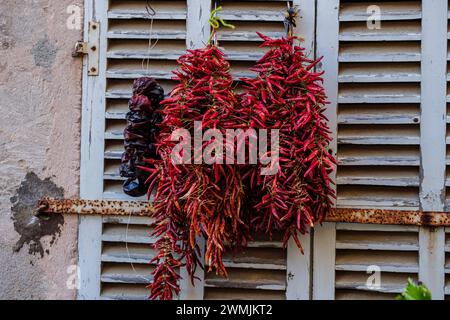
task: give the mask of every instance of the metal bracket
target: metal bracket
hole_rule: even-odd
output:
[[[88,44],[85,42],[81,41],[77,41],[75,44],[75,45],[74,49],[72,53],[72,57],[81,57],[86,54],[88,54]]]
[[[76,42],[74,50],[72,53],[72,57],[78,57],[87,56],[88,74],[90,76],[99,76],[99,53],[100,31],[100,22],[90,21],[89,23],[88,42],[78,41]]]

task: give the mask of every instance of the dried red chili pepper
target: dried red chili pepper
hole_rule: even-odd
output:
[[[243,124],[242,120],[237,117],[237,99],[232,89],[233,81],[230,71],[230,67],[223,54],[215,45],[208,45],[205,49],[190,50],[178,59],[179,69],[175,73],[178,84],[172,91],[169,98],[162,102],[163,108],[160,113],[163,117],[157,145],[160,160],[149,160],[151,174],[148,181],[151,187],[155,186],[154,207],[155,228],[153,233],[158,239],[154,247],[160,252],[152,261],[159,265],[153,273],[154,281],[150,286],[152,299],[170,299],[179,292],[178,277],[174,276],[173,269],[184,264],[194,283],[194,274],[198,265],[204,265],[199,261],[200,251],[196,240],[200,235],[206,239],[206,250],[204,258],[210,270],[215,269],[217,273],[227,275],[222,259],[223,255],[228,245],[246,244],[247,226],[243,220],[245,190],[239,167],[233,165],[219,164],[174,164],[171,157],[176,142],[170,140],[173,131],[181,128],[189,131],[194,137],[194,121],[202,121],[202,130],[214,128],[220,130],[225,135],[225,130]],[[195,155],[191,154],[188,158],[194,163]]]
[[[311,60],[306,57],[302,48],[295,44],[296,37],[273,39],[258,33],[265,42],[260,46],[271,48],[253,69],[259,75],[254,79],[243,79],[247,92],[241,96],[243,117],[255,119],[256,128],[280,130],[279,144],[280,152],[280,168],[275,175],[264,176],[261,183],[250,182],[253,200],[256,204],[252,213],[252,226],[257,230],[263,230],[268,233],[283,232],[285,244],[292,236],[301,250],[301,245],[297,235],[298,231],[304,235],[315,222],[322,222],[330,209],[335,196],[329,175],[334,169],[336,162],[328,148],[331,140],[324,111],[324,107],[327,102],[322,83],[321,73],[313,72],[313,68],[320,60]]]

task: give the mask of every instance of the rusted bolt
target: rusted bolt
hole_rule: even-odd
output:
[[[414,123],[418,123],[419,122],[419,118],[418,117],[414,117],[413,120]]]
[[[48,204],[42,201],[38,204],[38,205],[36,209],[35,209],[33,213],[34,213],[35,217],[36,216],[45,212],[48,208]]]
[[[44,199],[38,203],[38,204],[37,208],[33,211],[33,215],[37,218],[44,220],[49,220],[50,218],[47,212],[45,211],[47,211],[49,207],[48,202]]]
[[[97,47],[96,49],[96,46],[92,46],[91,49],[92,51],[96,51]]]
[[[93,67],[89,70],[92,72],[96,72],[98,70],[94,67]]]

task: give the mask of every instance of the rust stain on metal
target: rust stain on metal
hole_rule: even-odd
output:
[[[450,214],[442,212],[431,212],[413,211],[395,210],[373,209],[360,209],[338,208],[332,210],[324,221],[331,222],[343,222],[352,223],[373,224],[396,225],[406,225],[429,226],[450,226]]]
[[[153,211],[152,205],[146,202],[109,200],[92,200],[70,199],[63,199],[63,200],[48,198],[44,198],[39,201],[36,211],[36,215],[55,214],[53,213],[64,214],[97,215],[136,216],[150,216]]]
[[[450,226],[450,214],[441,212],[431,212],[377,209],[362,209],[340,208],[334,208],[328,215],[324,222],[339,222],[352,223],[373,224],[396,225],[439,226]],[[154,207],[148,202],[108,200],[55,199],[49,198],[44,198],[37,204],[36,215],[55,214],[105,215],[126,216],[151,216]]]

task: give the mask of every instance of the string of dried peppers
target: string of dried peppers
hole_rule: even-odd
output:
[[[149,186],[144,183],[148,176],[147,172],[137,167],[144,165],[144,158],[157,158],[156,148],[154,144],[158,130],[158,125],[162,119],[160,114],[156,112],[159,108],[160,103],[164,97],[164,92],[161,86],[151,77],[143,77],[135,80],[133,84],[133,95],[129,102],[129,111],[126,115],[127,125],[124,131],[124,145],[125,151],[122,155],[120,170],[120,175],[127,178],[123,186],[124,193],[134,197],[144,196],[147,192]]]
[[[322,84],[321,73],[314,72],[314,67],[320,60],[311,60],[306,57],[302,48],[295,44],[296,37],[273,39],[259,34],[263,41],[262,47],[268,47],[268,53],[251,69],[258,74],[255,78],[241,79],[244,83],[245,93],[239,94],[235,93],[229,64],[218,46],[210,44],[202,49],[190,50],[178,60],[179,70],[175,72],[175,79],[178,83],[167,99],[161,102],[162,108],[159,112],[163,118],[156,143],[158,156],[145,159],[146,165],[136,167],[149,175],[145,182],[149,185],[148,196],[153,195],[155,220],[153,235],[158,239],[153,247],[159,252],[151,262],[158,264],[153,273],[153,282],[149,287],[151,291],[150,299],[171,299],[180,292],[178,268],[185,266],[194,284],[196,268],[205,264],[222,276],[227,274],[222,259],[227,250],[238,250],[246,245],[252,234],[261,231],[270,234],[282,232],[285,245],[292,236],[302,251],[298,233],[304,234],[317,222],[322,222],[331,206],[334,193],[329,176],[336,163],[329,149],[331,139],[324,112],[326,98]],[[269,138],[267,151],[261,156],[273,158],[274,146],[278,152],[276,171],[271,175],[261,175],[262,164],[249,164],[249,153],[245,157],[245,164],[234,165],[219,161],[212,163],[202,163],[198,153],[186,153],[186,149],[175,149],[181,142],[188,145],[196,145],[195,134],[206,129],[216,129],[224,136],[228,129],[262,129],[279,133],[276,143]],[[197,240],[200,236],[206,239],[206,251],[203,258]],[[216,137],[201,142],[202,151],[214,144]],[[209,21],[214,30],[222,21],[213,18]],[[251,148],[251,138],[244,142],[244,148]],[[173,161],[174,149],[182,162]],[[173,132],[179,132],[175,140]],[[197,122],[202,124],[200,128],[196,127]]]
[[[189,51],[178,59],[179,69],[175,73],[178,84],[172,91],[169,98],[163,101],[161,130],[157,146],[161,160],[147,159],[149,167],[141,167],[149,173],[150,194],[155,187],[154,204],[154,216],[156,220],[153,235],[160,239],[154,244],[159,253],[153,260],[158,266],[153,273],[154,281],[151,285],[151,298],[170,299],[179,292],[178,279],[175,268],[180,266],[182,259],[193,281],[196,267],[203,264],[199,261],[200,249],[197,243],[197,237],[205,237],[207,241],[205,258],[210,270],[216,269],[219,274],[227,275],[222,261],[222,257],[227,245],[236,246],[246,243],[247,226],[242,219],[246,192],[238,166],[215,163],[211,164],[195,164],[197,155],[179,155],[188,159],[187,163],[175,164],[172,160],[172,152],[177,142],[172,140],[172,133],[181,128],[194,135],[195,121],[202,122],[202,129],[215,128],[225,134],[225,129],[239,127],[243,122],[237,115],[238,102],[233,90],[233,81],[230,71],[230,65],[224,58],[224,54],[214,45],[209,45],[205,48]],[[206,147],[214,140],[208,140],[202,147]]]
[[[268,47],[269,51],[257,63],[252,70],[258,73],[256,78],[243,79],[246,92],[241,96],[242,109],[256,128],[262,129],[279,130],[279,169],[276,174],[261,176],[252,173],[250,181],[252,200],[255,204],[252,214],[251,223],[255,230],[260,229],[271,234],[276,231],[283,233],[285,243],[292,237],[302,251],[297,232],[304,234],[317,222],[322,222],[331,207],[334,194],[329,175],[333,170],[336,162],[329,148],[331,139],[324,112],[324,105],[327,103],[321,76],[324,72],[314,72],[314,67],[320,60],[311,60],[306,57],[302,48],[294,44],[296,37],[273,39],[258,33],[264,41],[261,47]]]

